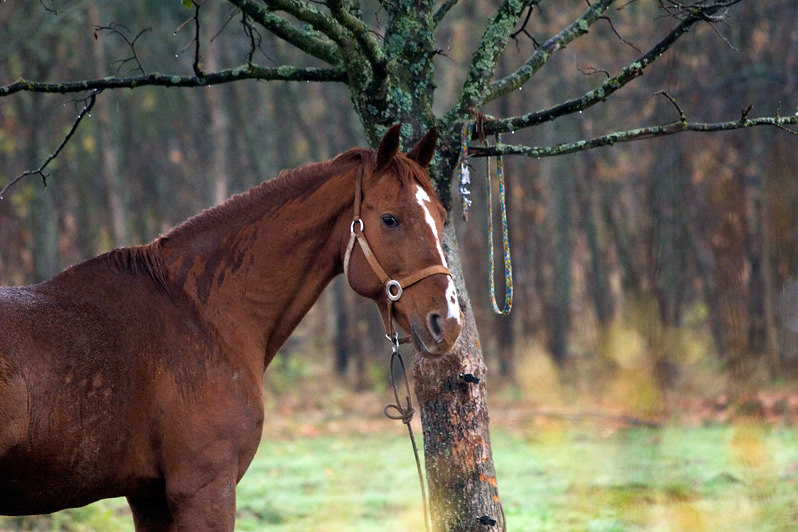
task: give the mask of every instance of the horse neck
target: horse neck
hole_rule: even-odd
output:
[[[318,166],[319,172],[330,169],[321,163],[278,178],[275,183],[266,183],[199,216],[165,237],[163,244],[165,266],[170,285],[177,285],[192,302],[201,316],[235,352],[251,358],[250,365],[262,372],[331,279],[343,270],[341,256],[347,240],[353,200],[356,164],[348,164],[332,175],[313,179],[314,166]]]

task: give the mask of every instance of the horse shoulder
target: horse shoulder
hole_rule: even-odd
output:
[[[7,347],[0,342],[0,463],[10,449],[24,440],[29,422],[28,391],[19,366],[15,359],[9,354]]]

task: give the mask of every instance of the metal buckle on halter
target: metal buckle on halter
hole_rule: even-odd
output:
[[[360,218],[356,218],[351,222],[350,229],[350,233],[355,236],[355,224],[359,222],[359,232],[362,234],[364,230],[364,224],[362,219]]]
[[[400,340],[398,332],[395,332],[391,335],[386,333],[385,336],[392,344],[392,353],[399,353]]]
[[[385,285],[385,289],[388,299],[395,302],[399,300],[403,292],[403,289],[401,285],[398,281],[392,279],[387,281]]]

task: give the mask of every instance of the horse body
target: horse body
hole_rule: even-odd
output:
[[[165,410],[154,402],[166,397],[161,391],[167,383],[168,357],[185,358],[187,369],[197,369],[190,362],[202,340],[194,338],[170,352],[154,338],[185,337],[185,331],[177,331],[175,317],[157,309],[167,301],[145,281],[120,284],[103,261],[92,260],[38,286],[0,290],[0,328],[4,331],[27,331],[25,336],[3,342],[0,355],[11,371],[0,380],[0,403],[5,416],[11,417],[11,430],[0,430],[0,513],[20,514],[49,512],[65,507],[78,506],[103,497],[123,495],[127,478],[134,477],[143,485],[159,476],[155,460],[142,460],[145,455],[153,456],[158,443],[153,430],[162,421],[151,415]],[[144,295],[156,296],[142,306]],[[26,301],[23,309],[16,303]]]
[[[393,244],[396,252],[382,257],[389,272],[399,272],[444,259],[433,243],[408,248],[401,239],[424,230],[437,240],[442,216],[430,223],[430,205],[406,205],[419,183],[380,177],[380,165],[367,150],[351,150],[331,161],[293,171],[192,219],[146,246],[118,249],[68,269],[47,282],[32,286],[0,288],[0,515],[46,513],[112,496],[127,496],[138,530],[232,530],[235,516],[235,488],[254,455],[261,437],[263,418],[262,375],[270,361],[330,280],[341,271],[351,220],[352,188],[356,172],[367,166],[369,178],[364,193],[364,219],[375,249]],[[434,355],[447,351],[459,332],[460,315],[454,316],[452,279],[437,274],[395,307],[397,322],[413,333],[418,347]],[[353,252],[348,274],[352,288],[384,305],[386,300],[360,252]],[[379,227],[380,215],[414,213],[404,224],[405,235]],[[376,158],[388,151],[393,165],[419,167],[397,152],[394,139],[383,140]]]
[[[222,331],[208,327],[207,317],[180,290],[166,292],[149,277],[117,270],[108,254],[75,267],[38,286],[0,289],[0,331],[17,331],[0,343],[0,396],[0,418],[8,418],[0,432],[0,514],[45,513],[111,496],[141,496],[165,490],[164,477],[183,483],[182,475],[204,466],[215,473],[214,462],[225,461],[230,484],[239,480],[257,448],[263,417],[261,385],[265,352],[252,350],[259,341],[243,337],[239,342],[221,341]],[[187,472],[169,472],[170,464],[191,464]],[[200,485],[213,479],[190,481]]]

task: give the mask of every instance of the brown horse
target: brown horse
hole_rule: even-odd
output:
[[[425,356],[438,356],[448,351],[459,334],[461,316],[439,239],[446,213],[436,198],[426,170],[434,151],[435,133],[431,130],[408,155],[398,154],[399,128],[390,129],[375,152],[354,148],[329,161],[292,170],[195,217],[145,246],[118,249],[67,269],[49,281],[31,286],[0,288],[0,515],[47,513],[109,497],[126,496],[138,530],[233,530],[235,515],[235,488],[257,450],[263,423],[262,378],[267,365],[330,280],[346,267],[349,283],[356,292],[374,300],[385,314],[391,297],[405,290],[392,305],[394,317]],[[410,279],[401,286],[377,278],[374,263],[395,278]]]

